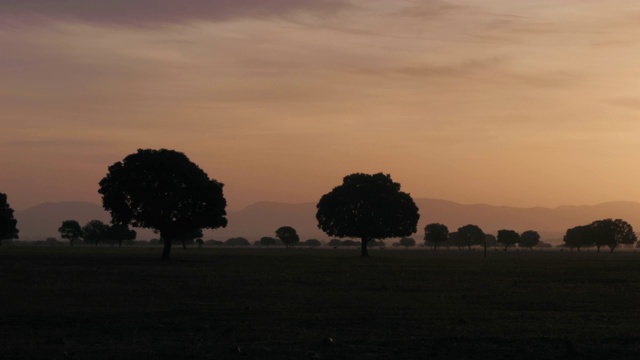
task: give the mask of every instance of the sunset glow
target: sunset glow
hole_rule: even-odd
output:
[[[182,151],[212,177],[222,182],[230,209],[239,209],[257,201],[314,202],[352,172],[389,173],[411,196],[524,207],[595,203],[619,200],[640,201],[640,121],[640,1],[550,0],[365,1],[327,0],[172,1],[136,0],[121,2],[89,0],[5,0],[0,3],[0,187],[16,210],[47,201],[81,200],[99,203],[98,182],[106,173],[108,166],[140,148],[167,148]]]

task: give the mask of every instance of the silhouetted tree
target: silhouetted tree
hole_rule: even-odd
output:
[[[485,234],[485,241],[486,247],[496,247],[498,243],[497,244],[497,240],[495,236],[491,234]]]
[[[109,225],[106,224],[99,220],[90,220],[86,225],[82,227],[84,241],[91,244],[97,245],[100,241],[106,240],[109,228]]]
[[[275,236],[288,248],[293,245],[299,242],[299,237],[295,229],[289,226],[282,226],[275,231]]]
[[[342,246],[349,248],[352,246],[356,246],[358,245],[356,241],[349,239],[342,241]]]
[[[531,249],[535,246],[537,246],[540,242],[540,236],[538,232],[532,230],[528,230],[523,232],[520,236],[520,246]]]
[[[503,229],[498,231],[497,236],[497,242],[503,245],[504,245],[504,251],[508,250],[508,246],[517,244],[520,240],[520,235],[515,231],[513,230]]]
[[[304,245],[311,247],[318,247],[322,245],[322,243],[317,239],[309,239],[304,242]]]
[[[480,245],[484,245],[485,235],[481,228],[476,225],[470,224],[458,228],[457,232],[463,244],[470,250],[472,246]]]
[[[203,243],[208,246],[221,246],[225,244],[223,241],[216,240],[212,239],[208,240],[207,240]]]
[[[116,224],[111,226],[107,229],[106,238],[113,243],[114,241],[118,243],[119,247],[123,246],[122,245],[123,241],[131,241],[135,240],[137,236],[137,231],[130,229],[128,225]]]
[[[172,150],[139,149],[136,153],[128,155],[122,162],[117,162],[110,166],[107,174],[100,182],[99,194],[102,194],[103,207],[110,212],[113,224],[130,224],[136,227],[150,228],[159,231],[162,238],[166,240],[163,248],[162,259],[169,259],[172,241],[182,234],[199,229],[226,227],[226,201],[223,195],[223,184],[209,177],[205,172],[187,158],[183,153]]]
[[[331,239],[328,243],[327,245],[330,246],[336,247],[343,246],[343,241],[339,239]]]
[[[636,242],[637,238],[631,225],[622,219],[604,219],[602,220],[594,221],[590,226],[591,237],[592,236],[598,252],[601,246],[607,246],[610,248],[610,252],[613,252],[616,247],[621,244],[632,244]]]
[[[278,240],[272,237],[262,237],[259,242],[260,244],[261,245],[266,246],[268,247],[276,244],[277,241]]]
[[[437,249],[438,243],[442,243],[448,240],[449,236],[449,232],[448,227],[444,225],[439,223],[432,223],[425,226],[425,233],[424,237],[425,245],[429,245],[427,244],[432,242],[434,251]]]
[[[316,219],[318,220],[318,227],[328,235],[340,237],[355,237],[361,239],[361,257],[368,257],[367,245],[373,239],[408,236],[416,232],[416,228],[419,218],[418,208],[409,194],[400,191],[400,184],[393,182],[390,176],[381,173],[373,174],[356,173],[344,177],[342,185],[337,186],[330,192],[322,196],[317,205]]]
[[[66,220],[62,222],[62,225],[58,228],[58,232],[61,234],[61,238],[66,239],[70,242],[71,247],[73,247],[75,241],[80,239],[84,234],[80,225],[77,220]]]
[[[233,237],[235,238],[230,238],[226,240],[224,244],[228,246],[250,246],[250,243],[246,238],[242,237]]]
[[[18,235],[19,231],[17,227],[17,221],[14,217],[14,211],[9,204],[7,200],[7,195],[4,193],[0,193],[0,245],[2,244],[2,240],[11,240],[20,238]]]
[[[408,237],[404,237],[399,240],[399,245],[405,247],[405,249],[408,249],[408,247],[411,247],[416,245],[416,241],[412,238]]]
[[[458,231],[454,231],[456,232],[450,232],[448,235],[447,241],[445,243],[449,246],[454,246],[458,248],[458,250],[462,250],[466,245],[467,247],[467,243],[465,240]]]

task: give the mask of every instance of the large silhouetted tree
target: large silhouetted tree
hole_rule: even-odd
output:
[[[121,162],[117,162],[110,166],[107,174],[100,182],[99,194],[102,194],[103,207],[110,212],[113,224],[130,224],[135,227],[149,228],[157,230],[165,241],[161,258],[169,259],[172,241],[182,235],[198,229],[226,227],[227,223],[226,214],[226,201],[223,195],[223,184],[213,179],[209,178],[207,174],[181,152],[164,149],[157,150],[147,149],[139,149],[136,153],[130,154]]]
[[[18,239],[18,235],[19,231],[17,227],[17,221],[14,217],[14,210],[10,206],[7,200],[7,195],[4,193],[0,193],[0,246],[3,240],[7,240]]]
[[[58,230],[61,235],[61,238],[66,239],[70,242],[71,247],[73,247],[75,241],[76,241],[83,237],[84,234],[80,225],[77,220],[64,220]]]
[[[498,231],[497,236],[497,242],[503,245],[504,245],[504,250],[506,251],[510,245],[514,245],[518,243],[520,240],[520,235],[515,231],[513,230],[503,229]]]
[[[299,237],[295,229],[289,226],[282,226],[275,231],[275,236],[288,248],[293,245],[299,242]]]
[[[321,197],[317,205],[316,218],[320,229],[330,236],[361,238],[361,257],[368,257],[367,245],[371,240],[408,236],[416,232],[419,216],[418,209],[410,195],[400,191],[400,184],[392,181],[391,177],[382,173],[372,174],[355,173],[344,177],[343,183]]]
[[[590,226],[590,232],[599,253],[600,246],[607,246],[610,248],[610,252],[613,252],[616,247],[621,244],[632,244],[636,242],[637,238],[631,225],[622,219],[604,219],[602,220],[594,221]]]
[[[529,248],[531,251],[533,247],[538,245],[540,242],[540,237],[539,233],[533,230],[528,230],[523,232],[520,236],[520,246],[528,248]]]
[[[439,223],[432,223],[425,226],[425,233],[424,237],[425,245],[429,245],[427,244],[432,242],[434,251],[437,249],[438,243],[442,243],[446,242],[449,238],[449,232],[448,227],[444,225]]]

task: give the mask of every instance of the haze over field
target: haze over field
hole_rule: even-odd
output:
[[[632,0],[521,0],[450,0],[398,1],[366,0],[192,0],[188,2],[141,0],[118,2],[98,0],[3,0],[0,4],[0,126],[0,191],[8,194],[11,207],[20,211],[40,203],[73,200],[100,203],[97,182],[106,174],[108,166],[139,148],[172,148],[183,152],[212,177],[224,183],[229,209],[236,211],[256,202],[313,203],[341,182],[342,177],[353,172],[387,172],[415,198],[442,198],[465,204],[481,203],[519,207],[595,204],[611,201],[640,201],[640,171],[636,165],[639,147],[640,76],[637,62],[640,52],[640,2]]]
[[[505,228],[515,229],[519,232],[532,229],[540,232],[543,241],[558,244],[568,228],[608,217],[627,219],[632,225],[640,224],[640,203],[626,202],[605,203],[594,206],[564,206],[556,208],[525,208],[503,207],[482,204],[466,205],[438,199],[415,199],[421,214],[417,233],[411,236],[422,244],[425,224],[435,222],[444,223],[451,231],[470,223],[479,225],[485,232],[495,234],[497,230]],[[238,211],[232,211],[228,214],[229,224],[227,228],[205,231],[205,239],[225,240],[231,237],[242,236],[254,241],[264,236],[274,236],[275,230],[281,226],[294,226],[303,241],[309,238],[328,239],[327,235],[318,229],[315,217],[316,203],[291,204],[270,202],[259,202]],[[20,230],[20,240],[41,240],[50,236],[59,237],[57,230],[63,220],[75,219],[83,225],[94,218],[108,223],[111,216],[97,204],[84,202],[62,202],[40,204],[34,207],[20,211],[15,214]],[[160,236],[149,230],[136,229],[139,234],[138,239],[148,240]]]

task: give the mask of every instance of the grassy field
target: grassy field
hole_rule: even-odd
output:
[[[601,359],[637,359],[640,352],[640,253],[492,252],[485,259],[479,251],[372,251],[370,259],[359,259],[357,250],[248,249],[173,249],[172,261],[160,261],[160,248],[64,248],[0,247],[0,358],[93,359],[234,359]]]

